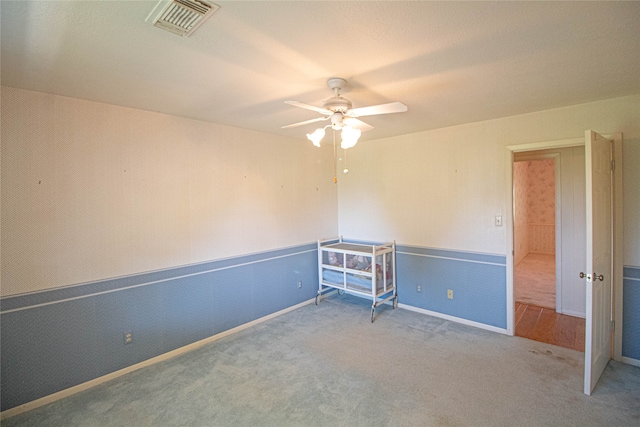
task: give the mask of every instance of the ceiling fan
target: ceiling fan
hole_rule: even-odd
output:
[[[321,108],[295,101],[284,101],[289,105],[317,112],[325,116],[281,127],[290,128],[322,121],[330,120],[330,124],[318,129],[311,134],[307,134],[307,138],[312,141],[314,145],[320,147],[320,142],[325,134],[325,128],[330,126],[335,130],[342,130],[342,148],[346,149],[355,146],[362,132],[374,129],[372,126],[358,119],[358,117],[403,112],[407,112],[407,106],[400,102],[395,102],[354,109],[350,100],[341,96],[340,91],[346,84],[346,80],[341,78],[330,78],[327,82],[328,87],[333,90],[334,96],[324,101]]]

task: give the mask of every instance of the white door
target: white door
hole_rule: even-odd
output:
[[[612,212],[611,173],[612,142],[592,131],[585,131],[586,180],[586,269],[584,273],[586,282],[586,320],[584,393],[590,395],[610,359],[611,351],[611,306],[612,264]]]

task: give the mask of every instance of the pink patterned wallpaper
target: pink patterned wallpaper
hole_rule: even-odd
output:
[[[514,264],[518,263],[529,253],[546,253],[551,254],[555,253],[555,159],[545,159],[514,163],[513,173],[515,214],[514,223]]]
[[[555,224],[555,178],[554,159],[547,159],[527,162],[528,166],[528,195],[527,199],[528,207],[528,224],[543,224],[548,225]]]

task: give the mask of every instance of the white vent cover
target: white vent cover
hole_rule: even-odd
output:
[[[190,36],[200,25],[221,7],[217,4],[206,1],[198,0],[160,0],[149,15],[146,20],[155,26],[166,30],[181,36]]]

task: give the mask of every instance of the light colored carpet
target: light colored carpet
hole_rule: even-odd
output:
[[[576,351],[481,330],[401,309],[378,308],[375,323],[370,323],[370,301],[347,295],[333,295],[319,304],[306,306],[176,358],[132,373],[79,394],[6,420],[2,426],[400,426],[637,426],[640,419],[640,368],[611,362],[591,398],[582,394],[583,354]]]
[[[514,296],[516,301],[521,303],[534,305],[556,310],[556,276],[555,255],[545,254],[530,253],[516,265],[514,269]]]

